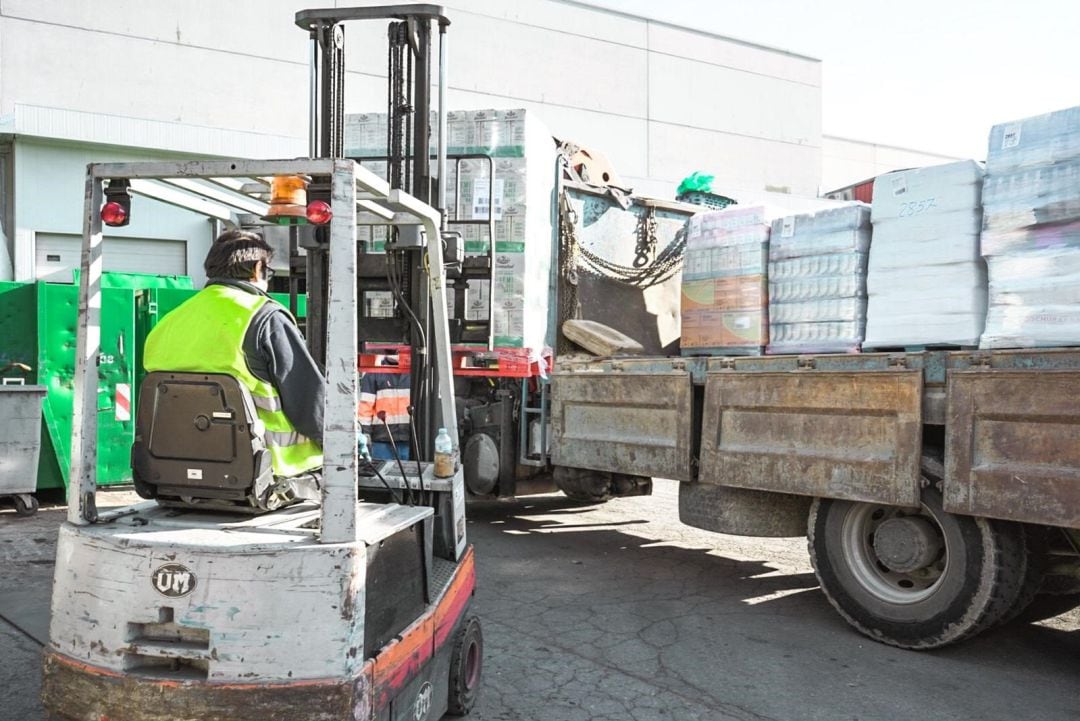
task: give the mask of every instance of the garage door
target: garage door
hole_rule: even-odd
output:
[[[105,271],[130,272],[169,275],[187,275],[187,250],[185,241],[110,237],[106,236],[103,251],[103,267]],[[73,270],[79,266],[80,260],[81,236],[65,234],[36,233],[35,273],[36,279],[71,283]]]

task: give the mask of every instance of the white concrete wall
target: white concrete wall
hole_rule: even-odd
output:
[[[642,188],[666,193],[690,171],[714,172],[722,191],[781,189],[800,194],[815,194],[820,180],[821,110],[819,61],[561,0],[452,0],[445,5],[450,18],[450,109],[524,107],[536,111],[556,135],[596,146],[608,155],[622,175]],[[0,116],[56,108],[174,125],[143,133],[141,144],[198,152],[195,128],[225,129],[265,140],[265,151],[306,148],[308,61],[307,35],[293,25],[294,12],[312,3],[289,0],[112,0],[90,3],[83,0],[4,0],[0,7]],[[348,112],[381,110],[384,104],[385,27],[381,22],[348,25]],[[68,117],[61,122],[37,122],[55,132],[84,132],[89,122]],[[222,151],[206,137],[207,153]],[[116,133],[107,121],[99,133]]]
[[[929,166],[953,162],[961,158],[831,136],[822,136],[822,177],[821,192],[827,192],[838,189],[896,170]]]
[[[35,234],[81,235],[83,226],[83,206],[86,165],[91,162],[131,161],[176,158],[181,156],[151,151],[137,151],[60,142],[20,139],[15,142],[15,252],[13,274],[15,280],[29,281],[35,278]],[[143,197],[133,197],[131,222],[126,226],[108,229],[108,236],[181,240],[187,242],[187,270],[198,287],[205,281],[202,265],[212,239],[212,228],[207,218]],[[109,253],[108,240],[103,251]]]
[[[105,150],[104,145],[194,154],[290,158],[307,153],[308,36],[293,24],[296,10],[329,4],[298,0],[1,0],[0,5],[0,133],[18,137],[13,257],[0,256],[0,278],[32,278],[34,232],[80,233],[83,167],[86,162],[145,157],[142,153]],[[526,108],[536,113],[555,135],[605,152],[623,178],[640,192],[670,197],[681,179],[696,169],[716,175],[716,191],[747,199],[771,192],[816,195],[821,175],[821,72],[818,60],[563,0],[449,0],[449,109]],[[346,112],[382,111],[385,107],[385,22],[348,24]],[[165,209],[148,220],[156,232],[136,231],[141,237],[190,238],[202,221]],[[189,242],[189,269],[199,277],[201,242]],[[60,145],[36,142],[42,138],[63,141]],[[361,0],[341,0],[338,5],[362,4]]]

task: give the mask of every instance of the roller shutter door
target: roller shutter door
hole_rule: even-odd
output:
[[[187,246],[186,241],[133,238],[105,237],[103,267],[105,271],[128,272],[169,275],[187,275]],[[44,233],[36,233],[35,272],[36,279],[70,283],[72,276],[71,271],[79,266],[80,258],[81,237],[76,235]]]

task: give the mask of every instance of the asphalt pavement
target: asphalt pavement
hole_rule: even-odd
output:
[[[1015,622],[955,647],[932,652],[910,652],[879,645],[850,630],[817,589],[803,539],[750,539],[712,534],[685,527],[677,521],[676,483],[658,480],[653,497],[620,499],[601,505],[580,505],[558,494],[470,504],[468,529],[478,554],[478,587],[475,608],[482,621],[486,647],[482,695],[471,717],[477,721],[739,721],[1001,719],[1080,720],[1080,610],[1036,623]],[[51,580],[55,533],[64,509],[52,508],[31,519],[16,519],[8,509],[0,518],[0,720],[44,721],[39,699],[41,643]]]

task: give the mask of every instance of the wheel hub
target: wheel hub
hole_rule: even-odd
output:
[[[910,516],[906,517],[895,517],[885,521],[874,531],[873,548],[880,562],[892,571],[899,573],[910,573],[930,565],[938,556],[942,549],[942,541],[933,524],[926,518]]]

